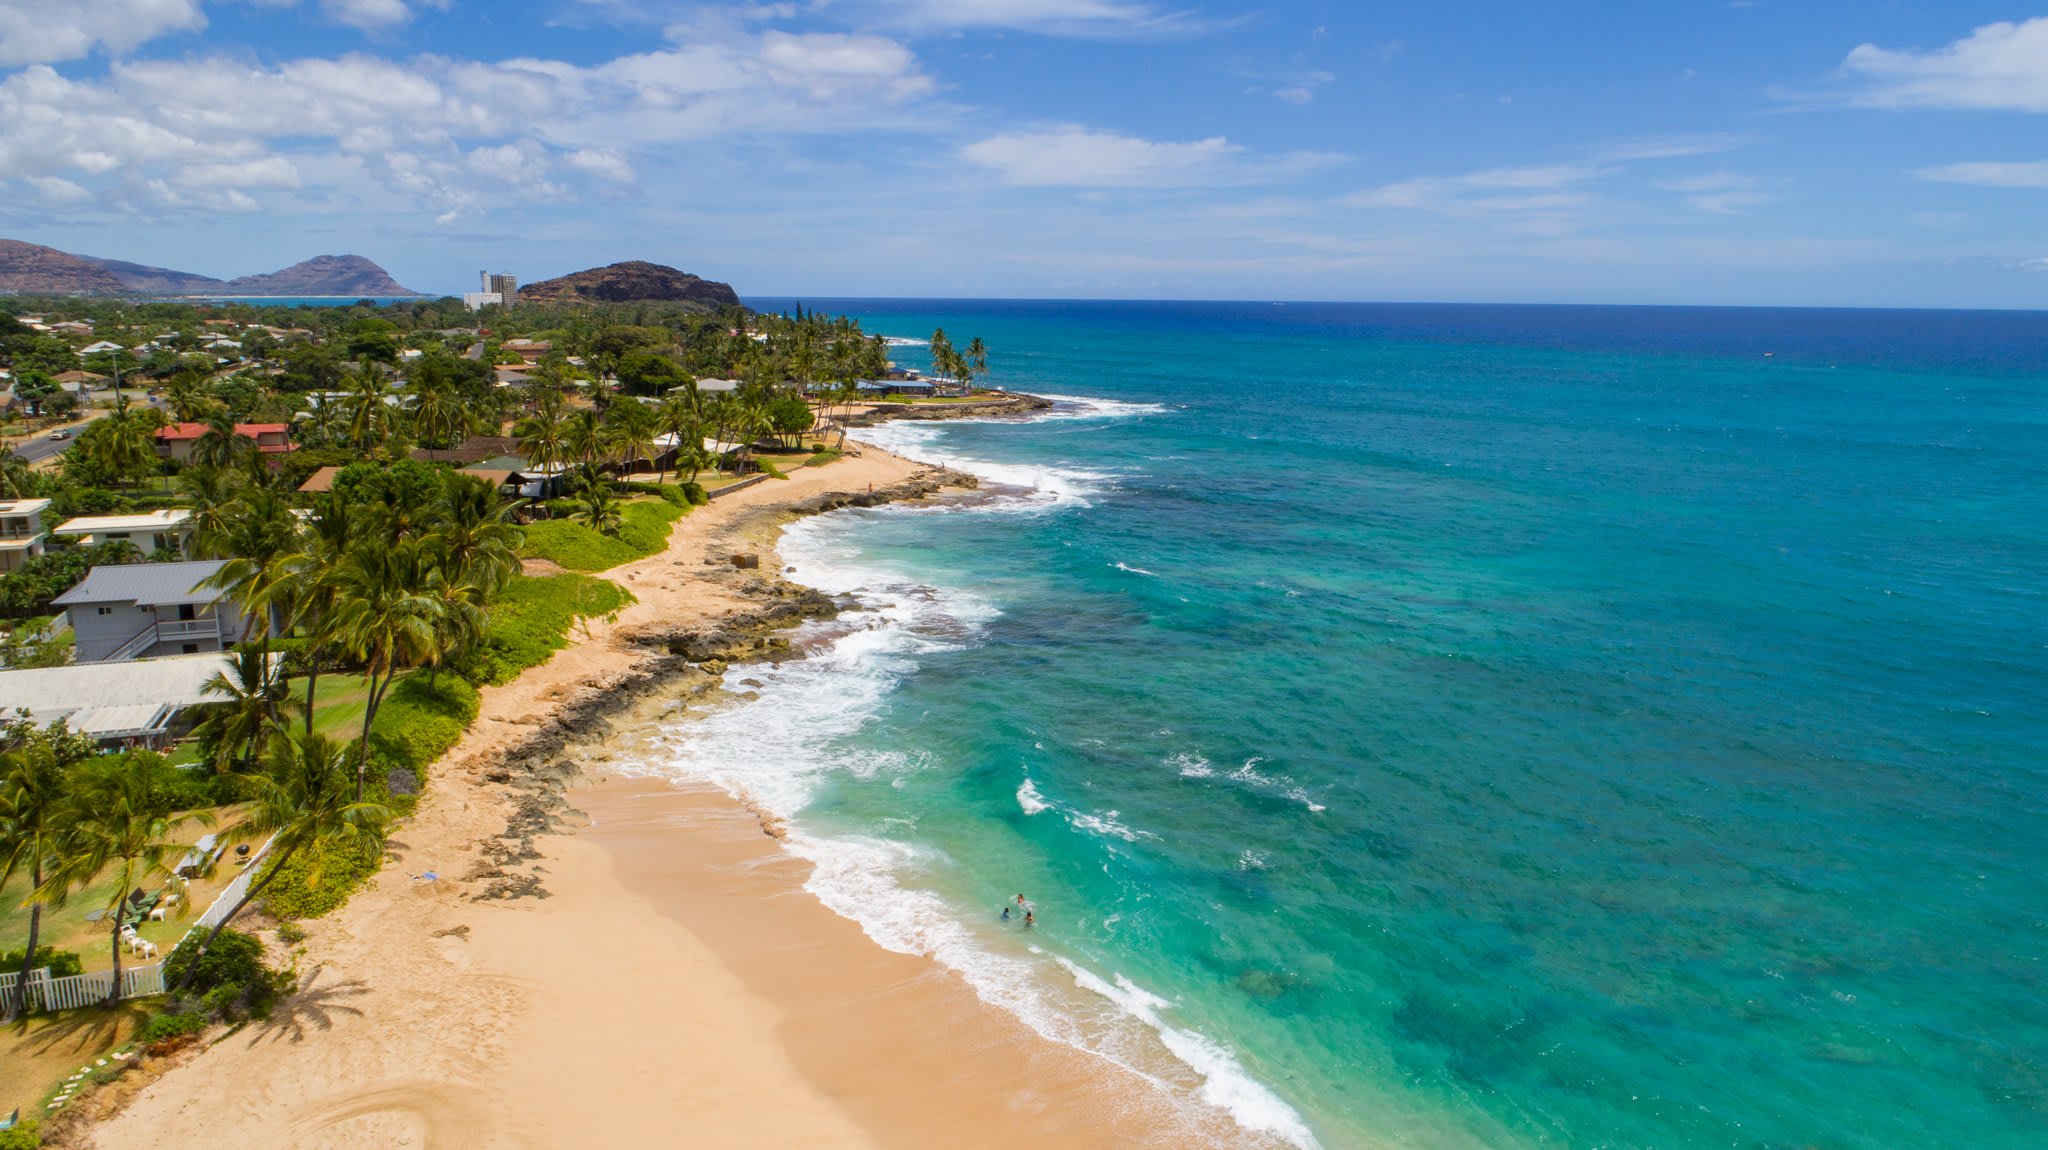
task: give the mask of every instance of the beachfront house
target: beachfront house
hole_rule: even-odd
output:
[[[135,514],[79,517],[66,521],[55,528],[52,534],[74,540],[82,546],[105,542],[130,542],[146,556],[159,551],[182,555],[187,554],[192,530],[190,524],[191,510],[182,508],[158,510]]]
[[[0,698],[6,701],[10,715],[17,708],[28,710],[31,722],[43,726],[61,719],[72,732],[94,738],[104,746],[139,745],[162,747],[192,725],[193,708],[219,699],[206,693],[204,685],[222,673],[232,674],[231,654],[214,653],[117,663],[84,663],[37,669],[0,670]],[[272,655],[274,661],[284,657],[281,651]]]
[[[51,504],[48,498],[0,501],[0,575],[17,571],[28,561],[44,553],[45,532],[42,514]]]
[[[115,662],[169,655],[221,652],[243,639],[246,615],[223,590],[200,586],[226,566],[222,560],[95,566],[79,584],[52,601],[65,610],[76,638],[76,660],[81,663]]]

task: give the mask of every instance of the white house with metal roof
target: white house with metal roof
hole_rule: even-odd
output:
[[[16,571],[29,560],[43,554],[45,533],[42,512],[51,504],[49,499],[18,499],[0,501],[0,575]]]
[[[73,539],[82,545],[119,541],[132,542],[145,556],[157,551],[168,551],[181,555],[187,554],[192,528],[190,524],[191,510],[182,508],[123,515],[78,517],[64,522],[54,529],[53,534]]]
[[[52,602],[66,611],[76,638],[76,660],[81,663],[116,662],[168,655],[221,652],[242,639],[246,615],[222,590],[200,586],[226,566],[221,560],[99,566],[92,568],[84,580]]]
[[[137,661],[0,671],[0,720],[11,720],[23,709],[39,727],[63,719],[71,730],[111,743],[142,741],[156,744],[177,731],[179,714],[192,706],[221,700],[205,693],[205,685],[218,674],[231,671],[232,656],[218,653]]]

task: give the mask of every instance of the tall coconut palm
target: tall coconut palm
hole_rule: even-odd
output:
[[[686,391],[668,395],[656,411],[656,426],[659,432],[674,442],[673,465],[680,479],[686,467],[689,471],[689,479],[693,481],[702,459],[702,427],[693,381]]]
[[[237,645],[226,665],[202,686],[202,694],[213,700],[204,706],[205,713],[192,732],[216,773],[246,772],[272,733],[281,728],[301,705],[291,698],[288,681],[265,648],[246,643]]]
[[[370,364],[364,364],[346,379],[347,392],[344,402],[348,414],[347,433],[350,444],[358,452],[366,455],[384,442],[390,432],[391,410],[387,398],[386,382],[381,370]]]
[[[239,641],[247,642],[261,620],[263,650],[268,651],[270,636],[278,624],[278,602],[293,574],[290,558],[297,553],[301,525],[283,495],[266,487],[245,488],[216,534],[194,535],[194,546],[201,554],[226,559],[225,564],[201,584],[226,591],[245,613]]]
[[[16,453],[11,445],[0,444],[0,498],[17,499],[30,497],[39,486],[29,462]]]
[[[238,914],[269,887],[294,857],[310,848],[360,849],[378,843],[393,814],[388,807],[350,797],[347,764],[350,748],[320,735],[279,733],[271,738],[264,760],[264,771],[249,780],[253,795],[246,809],[246,818],[229,833],[234,838],[272,835],[271,850],[261,872],[185,961],[185,972],[172,992],[182,991],[198,967],[198,960]],[[307,881],[317,883],[322,876],[316,868]]]
[[[336,644],[332,630],[338,594],[332,575],[342,557],[359,536],[364,517],[355,504],[338,491],[317,495],[300,541],[300,550],[288,559],[288,625],[299,630],[305,640],[304,657],[307,677],[304,721],[306,733],[312,732],[319,678],[328,665]]]
[[[563,437],[569,458],[586,465],[593,465],[603,457],[606,449],[606,438],[599,414],[592,410],[579,410],[572,413],[565,422]]]
[[[979,336],[973,338],[961,357],[962,381],[971,389],[976,376],[986,376],[988,369],[988,354],[986,346]]]
[[[573,516],[595,531],[606,536],[617,536],[623,523],[617,500],[612,494],[609,483],[595,465],[587,463],[579,466],[572,479],[572,487],[579,506]]]
[[[407,388],[410,410],[416,432],[431,456],[437,445],[454,446],[475,427],[474,416],[456,392],[439,362],[431,358],[422,360]]]
[[[207,428],[193,445],[192,460],[199,465],[219,469],[230,468],[243,461],[243,456],[254,450],[254,440],[239,431],[226,410],[214,410],[205,421]]]
[[[428,542],[446,581],[458,584],[472,584],[483,589],[487,597],[501,590],[519,570],[517,551],[524,534],[508,520],[513,508],[489,482],[458,474],[449,477],[446,490],[429,521]]]
[[[31,892],[40,888],[56,856],[66,789],[66,770],[53,748],[41,740],[26,740],[18,748],[0,755],[0,886],[22,873],[28,877]],[[43,903],[30,899],[26,949],[16,984],[15,1015],[25,1018],[28,1008],[28,983],[40,937]]]
[[[436,590],[437,573],[420,540],[407,537],[388,544],[376,538],[355,542],[345,551],[332,573],[335,597],[331,626],[334,643],[365,665],[368,693],[356,756],[356,797],[362,799],[370,733],[377,713],[397,674],[430,655],[438,635],[436,623],[444,608]]]
[[[171,877],[170,857],[189,848],[177,838],[179,829],[189,824],[214,825],[211,812],[160,813],[145,772],[137,771],[120,756],[88,760],[72,768],[72,783],[62,811],[57,865],[31,896],[47,905],[63,905],[74,892],[111,879],[102,913],[109,935],[113,977],[105,1005],[111,1009],[120,1000],[122,927],[133,922],[129,892]]]
[[[651,466],[658,429],[658,420],[653,409],[637,400],[629,399],[612,407],[606,414],[604,432],[607,456],[618,460],[622,474],[629,474],[636,462],[646,462]]]

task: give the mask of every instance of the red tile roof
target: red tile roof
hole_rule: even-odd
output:
[[[156,431],[156,439],[167,441],[197,439],[204,435],[210,426],[206,423],[194,422],[185,422],[166,426]],[[233,426],[236,433],[253,439],[264,434],[285,434],[288,430],[288,425],[283,423],[263,423],[259,424],[237,424]]]

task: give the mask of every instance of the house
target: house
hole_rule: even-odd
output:
[[[50,378],[63,391],[76,394],[82,394],[91,390],[97,386],[109,382],[109,376],[80,370],[62,372]]]
[[[72,321],[62,321],[49,325],[48,330],[54,333],[70,335],[91,335],[95,328],[91,322],[74,320]]]
[[[730,395],[737,392],[743,386],[739,380],[714,378],[697,380],[694,386],[696,391],[700,396],[723,395]],[[668,393],[672,395],[689,393],[693,386],[689,384],[682,384],[669,389]]]
[[[20,499],[0,502],[0,575],[20,569],[28,560],[43,554],[44,526],[41,513],[50,506],[50,499]]]
[[[191,513],[189,509],[168,509],[136,514],[74,518],[59,525],[52,534],[73,539],[83,545],[121,541],[130,542],[146,555],[154,551],[169,551],[182,555],[187,551],[192,530],[189,524]]]
[[[188,422],[164,426],[155,433],[157,456],[185,463],[191,460],[198,442],[210,429],[207,423]],[[282,455],[298,449],[290,440],[288,426],[282,423],[234,424],[235,434],[252,440],[258,452],[265,455]]]
[[[187,724],[180,717],[192,707],[219,700],[205,692],[205,685],[222,672],[232,674],[232,656],[220,652],[116,663],[75,664],[51,668],[0,671],[0,698],[5,700],[10,718],[16,708],[25,709],[37,726],[63,720],[71,731],[95,738],[105,745],[164,745]],[[273,660],[282,660],[282,652],[273,654]]]
[[[508,339],[501,344],[502,350],[519,357],[524,365],[531,367],[536,365],[552,351],[553,346],[551,341],[524,339]]]
[[[76,638],[77,662],[115,662],[166,655],[220,652],[242,640],[246,616],[223,590],[199,586],[227,565],[222,560],[143,563],[93,567],[79,584],[52,601],[65,610]]]
[[[418,448],[410,451],[410,457],[423,462],[446,463],[468,466],[503,457],[518,457],[521,448],[517,437],[472,435],[454,447],[437,449]]]
[[[301,484],[298,489],[301,493],[316,494],[332,491],[340,466],[321,466]]]
[[[80,349],[80,355],[92,355],[125,350],[122,345],[109,341],[101,340],[87,345]]]

